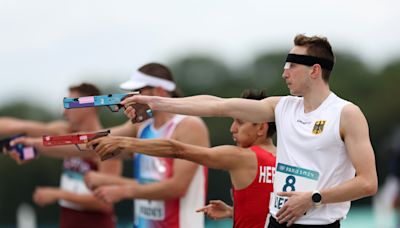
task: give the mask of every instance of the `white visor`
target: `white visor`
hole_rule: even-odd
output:
[[[137,90],[144,87],[148,86],[155,87],[161,87],[166,90],[172,92],[170,91],[174,91],[176,86],[174,82],[164,79],[159,78],[149,75],[143,73],[139,71],[135,70],[131,75],[131,79],[121,84],[120,83],[120,88],[124,90]]]

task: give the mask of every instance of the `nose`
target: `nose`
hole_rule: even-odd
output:
[[[231,125],[230,130],[231,133],[235,133],[237,130],[236,121],[233,121]]]
[[[288,70],[286,69],[284,69],[282,74],[282,78],[285,79],[287,79],[289,74],[288,75]]]

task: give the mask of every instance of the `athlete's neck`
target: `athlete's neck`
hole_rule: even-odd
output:
[[[309,89],[308,93],[304,94],[303,99],[304,97],[304,112],[307,113],[311,112],[318,108],[325,100],[331,93],[330,89],[328,84],[327,84],[312,88]]]
[[[276,153],[276,148],[274,144],[272,138],[263,138],[265,139],[261,139],[254,142],[252,146],[258,146],[271,153],[275,155]]]
[[[161,127],[167,122],[174,117],[175,114],[168,113],[166,112],[154,112],[153,115],[153,121],[154,119],[153,127],[157,129]]]
[[[95,118],[86,118],[84,122],[76,125],[74,130],[75,130],[78,132],[89,132],[98,131],[102,129],[101,123],[97,117],[93,117]]]

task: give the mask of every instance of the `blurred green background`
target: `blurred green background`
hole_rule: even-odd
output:
[[[336,56],[337,62],[330,81],[331,89],[338,95],[358,105],[364,113],[369,123],[371,140],[375,150],[380,185],[387,174],[387,165],[390,155],[389,139],[400,123],[400,59],[395,59],[377,68],[371,68],[357,56],[351,53],[338,51]],[[269,95],[286,95],[288,91],[284,82],[281,77],[283,64],[288,51],[278,51],[261,54],[255,57],[253,61],[244,65],[229,67],[222,61],[212,56],[202,55],[188,55],[165,64],[171,68],[176,80],[184,95],[209,94],[224,97],[238,97],[243,89],[250,88],[265,89]],[[16,223],[15,216],[17,208],[23,202],[33,205],[31,198],[32,193],[36,186],[45,185],[58,185],[61,169],[61,160],[43,157],[22,166],[17,165],[8,157],[0,156],[0,227],[8,225],[12,226]],[[47,107],[45,102],[38,100],[13,100],[0,103],[0,116],[7,116],[44,121],[49,121],[63,118],[60,113],[54,113]],[[230,185],[228,174],[222,171],[210,170],[209,174],[208,199],[221,199],[231,204],[229,189]],[[224,118],[204,118],[209,128],[212,145],[233,144],[229,130],[231,119]],[[356,218],[372,226],[373,217],[371,209],[371,198],[354,201],[349,217]],[[44,208],[34,207],[39,224],[57,224],[58,218],[58,206],[54,205]],[[109,127],[126,122],[125,116],[121,113],[111,113],[107,108],[100,108],[101,119],[104,126]],[[132,210],[131,203],[127,201],[116,204],[116,212],[120,221],[131,221]],[[104,93],[114,93],[121,92],[118,88],[119,80],[113,84],[97,81],[93,82],[87,81],[98,85]],[[231,227],[230,221],[215,222],[207,221],[208,227]],[[131,176],[132,170],[131,161],[124,161],[124,176]],[[364,227],[361,223],[348,225],[346,221],[342,227]],[[86,77],[90,79],[92,75],[82,75],[83,82]],[[111,73],[108,78],[114,78]],[[356,219],[348,221],[359,221]]]

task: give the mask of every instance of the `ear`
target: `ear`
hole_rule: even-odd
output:
[[[260,123],[258,128],[257,131],[257,136],[261,136],[265,135],[268,130],[268,125],[265,121],[264,123]]]
[[[315,79],[319,77],[323,78],[322,77],[322,69],[320,65],[318,64],[314,64],[311,68],[311,72],[310,74],[311,78]]]
[[[159,87],[155,87],[154,90],[156,96],[160,96],[165,97],[168,95],[168,92],[164,89],[163,88],[158,86]]]

